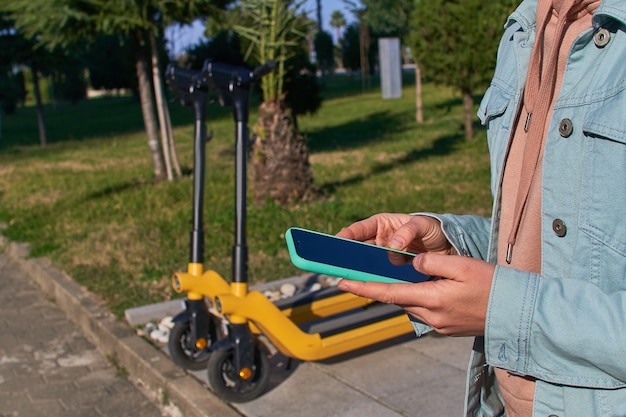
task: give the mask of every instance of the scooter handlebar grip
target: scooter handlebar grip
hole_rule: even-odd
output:
[[[255,68],[252,75],[253,80],[257,80],[270,73],[276,66],[276,62],[272,60],[270,60],[265,63]]]

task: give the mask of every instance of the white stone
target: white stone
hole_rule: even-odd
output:
[[[280,288],[280,292],[283,296],[288,297],[290,297],[294,295],[296,291],[296,287],[294,284],[290,283],[283,283]]]
[[[150,334],[150,338],[153,340],[164,344],[168,342],[168,336],[161,331],[157,329],[158,330],[153,330]]]
[[[160,326],[163,326],[171,330],[174,326],[175,323],[172,321],[172,317],[170,316],[165,316],[160,322]]]

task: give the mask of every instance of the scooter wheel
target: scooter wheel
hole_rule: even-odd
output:
[[[250,401],[258,397],[265,392],[269,381],[271,370],[269,358],[264,348],[260,344],[254,343],[254,362],[253,369],[245,371],[243,377],[235,365],[235,358],[233,349],[212,352],[208,365],[208,379],[211,387],[216,394],[224,400],[234,403],[242,403]]]
[[[168,349],[173,362],[177,365],[188,370],[201,370],[206,368],[210,357],[211,353],[207,348],[203,349],[198,349],[194,344],[191,337],[191,328],[189,322],[181,321],[183,322],[176,322],[170,333],[168,341]],[[211,341],[208,342],[210,347]]]

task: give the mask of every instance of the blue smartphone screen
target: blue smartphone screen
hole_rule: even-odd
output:
[[[291,229],[294,246],[298,255],[305,260],[369,274],[410,282],[423,282],[429,278],[414,269],[411,262],[414,255],[390,250],[381,247],[300,229]]]

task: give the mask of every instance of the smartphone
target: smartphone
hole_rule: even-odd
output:
[[[344,278],[368,282],[372,281],[392,283],[404,282],[415,283],[426,281],[431,278],[415,270],[411,263],[416,254],[396,250],[300,228],[289,228],[286,233],[287,244],[292,263],[297,267],[304,270]]]

